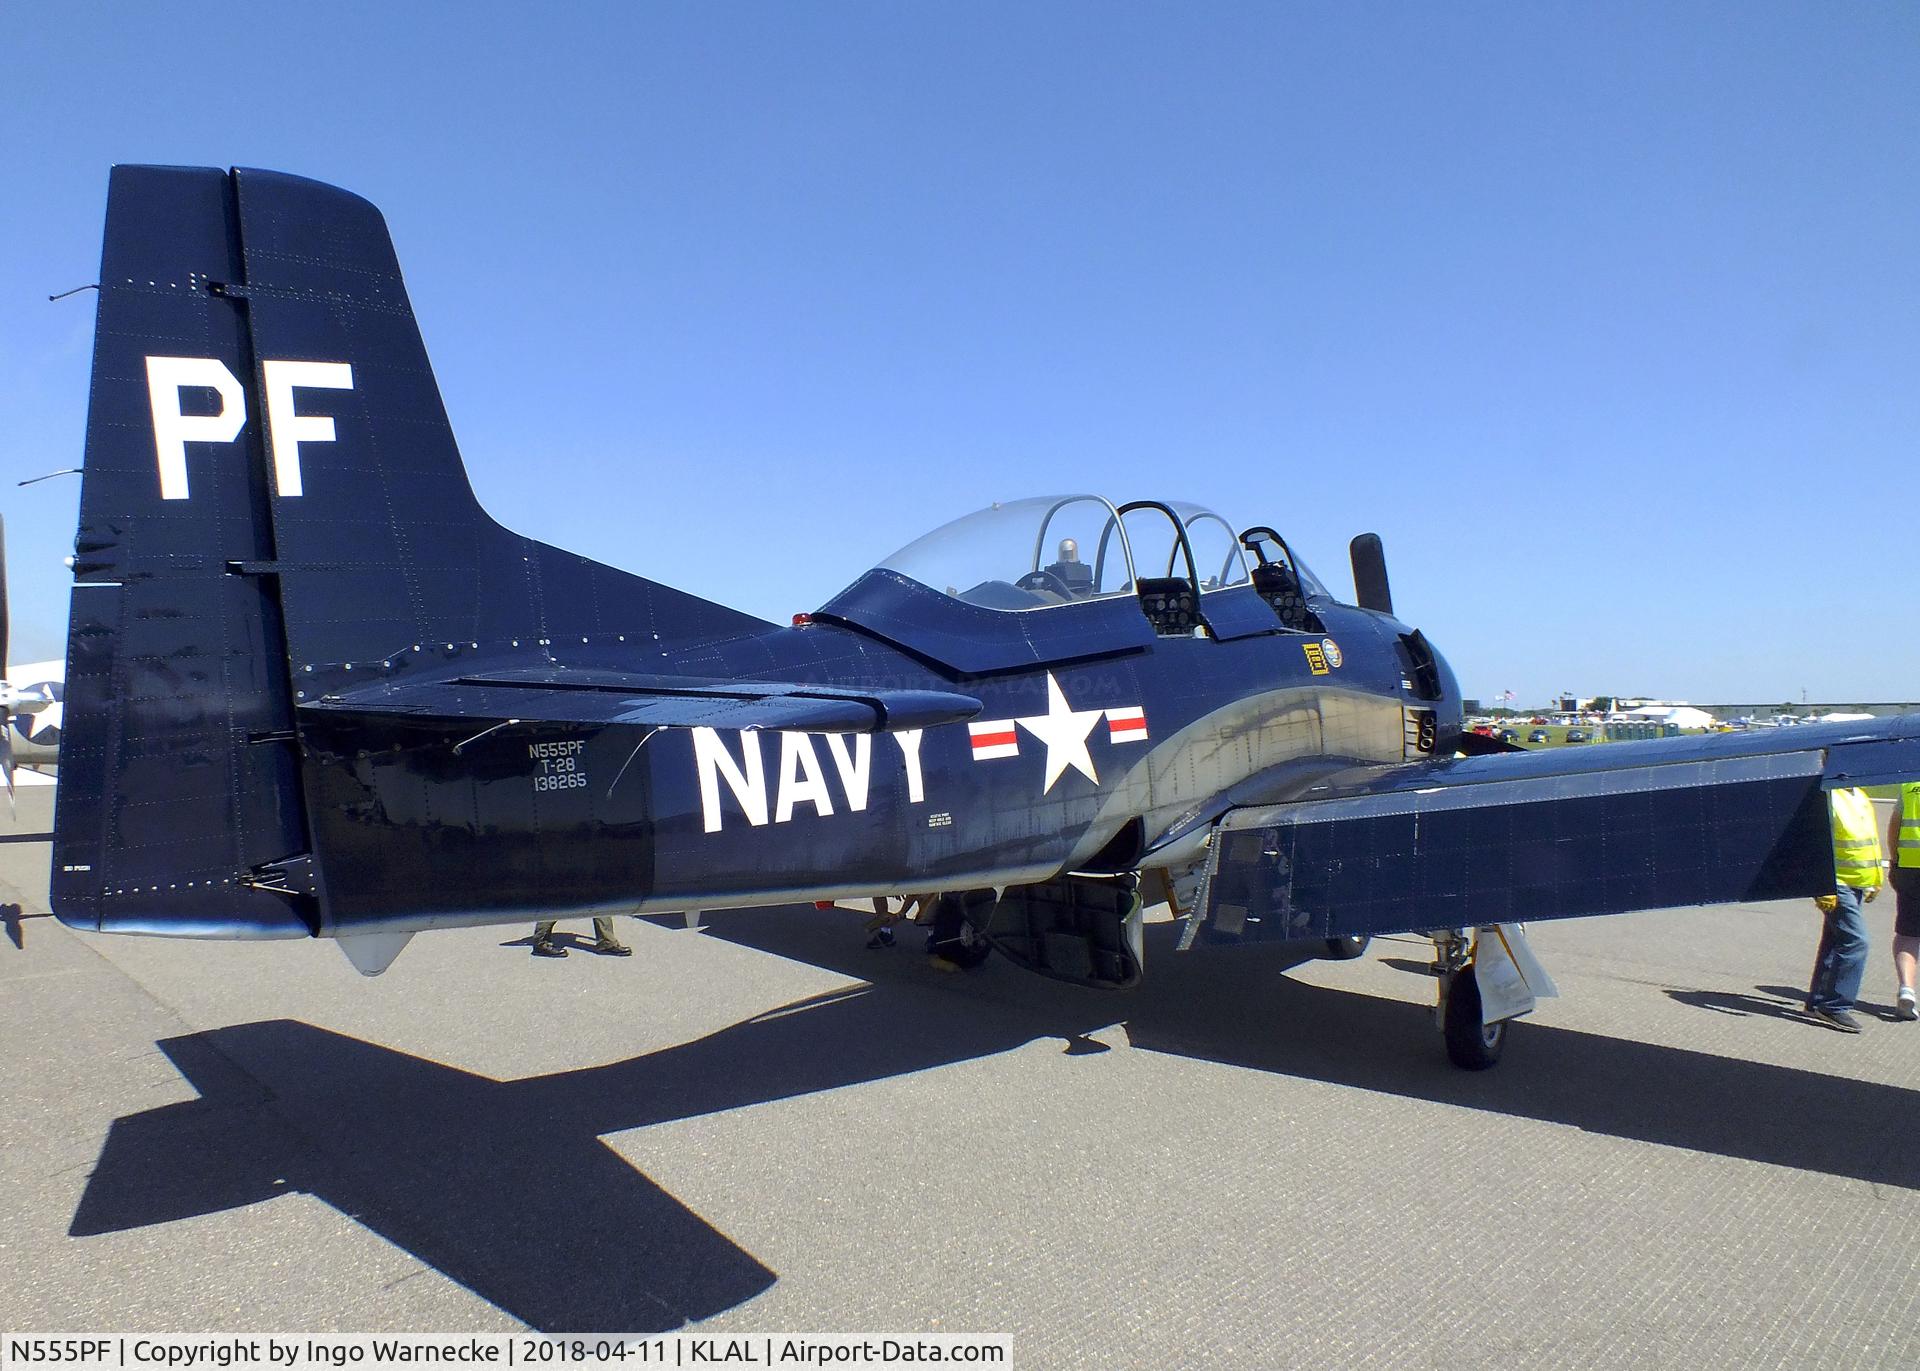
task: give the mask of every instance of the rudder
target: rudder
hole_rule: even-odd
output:
[[[295,756],[277,738],[294,728],[283,627],[270,586],[226,572],[228,564],[271,560],[273,545],[256,427],[243,423],[235,386],[181,386],[167,398],[179,410],[168,433],[156,436],[152,395],[178,377],[251,376],[253,364],[245,320],[217,288],[242,278],[228,175],[212,169],[119,167],[110,182],[69,626],[66,698],[51,887],[53,910],[64,922],[79,927],[216,936],[296,936],[311,931],[310,912],[297,900],[249,885],[269,864],[303,850],[305,830]],[[223,434],[217,475],[204,457],[213,434]],[[168,363],[181,357],[201,364],[198,373]],[[171,466],[175,441],[188,469]]]

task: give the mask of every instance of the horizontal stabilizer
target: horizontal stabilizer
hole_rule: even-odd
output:
[[[725,681],[553,667],[505,670],[431,682],[404,680],[333,694],[300,706],[304,710],[374,718],[469,719],[481,722],[515,720],[529,722],[826,733],[896,732],[966,721],[981,712],[981,701],[967,695],[930,691],[845,688],[796,683]]]

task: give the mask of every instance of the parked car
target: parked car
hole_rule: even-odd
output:
[[[1570,728],[1565,735],[1564,741],[1569,744],[1591,742],[1591,733],[1585,728]]]
[[[1529,733],[1527,741],[1534,744],[1547,742],[1551,739],[1549,734],[1544,728],[1536,728]]]
[[[1500,728],[1495,736],[1501,741],[1508,742],[1516,742],[1518,738],[1516,731],[1510,728]]]

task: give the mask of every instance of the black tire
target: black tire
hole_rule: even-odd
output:
[[[1467,1070],[1476,1071],[1488,1069],[1498,1062],[1505,1046],[1507,1023],[1482,1025],[1482,1002],[1473,968],[1469,965],[1453,975],[1446,998],[1443,1030],[1448,1056],[1455,1066]]]
[[[929,955],[939,956],[965,970],[975,970],[986,961],[991,952],[990,943],[965,920],[962,903],[954,897],[943,897],[937,903],[926,949]]]
[[[1347,960],[1356,959],[1364,955],[1368,948],[1371,940],[1369,935],[1351,935],[1343,937],[1326,938],[1323,959],[1332,960]]]

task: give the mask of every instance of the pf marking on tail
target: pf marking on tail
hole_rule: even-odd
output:
[[[248,420],[245,389],[229,368],[217,358],[152,356],[145,357],[161,496],[166,500],[189,499],[185,446],[189,442],[232,443]],[[303,494],[299,449],[300,443],[336,441],[333,417],[298,413],[293,393],[296,387],[345,390],[353,389],[352,367],[347,363],[270,359],[261,362],[269,445],[273,458],[276,494],[292,498]],[[188,388],[211,389],[220,397],[220,411],[211,415],[185,415],[181,409],[181,392]]]

